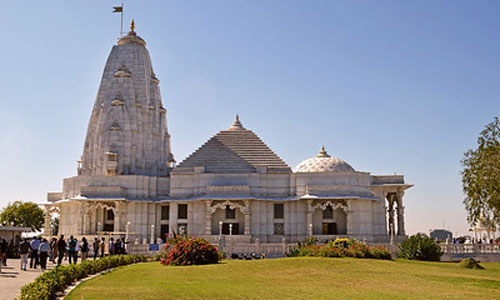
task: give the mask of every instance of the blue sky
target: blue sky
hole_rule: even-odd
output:
[[[467,149],[475,146],[477,135],[499,112],[500,38],[500,3],[495,1],[199,1],[125,1],[125,24],[135,17],[138,32],[146,41],[159,79],[175,156],[180,161],[220,130],[229,127],[237,112],[246,127],[253,130],[292,167],[317,153],[323,143],[331,154],[347,161],[356,169],[377,174],[404,174],[407,182],[415,184],[405,195],[407,231],[411,233],[444,226],[454,232],[465,233],[468,228],[462,203],[460,160]],[[86,128],[107,55],[119,34],[120,17],[110,11],[119,1],[62,1],[1,1],[0,24],[2,29],[0,91],[0,208],[15,200],[44,201],[46,192],[61,190],[62,178],[76,175],[76,161],[81,156]]]

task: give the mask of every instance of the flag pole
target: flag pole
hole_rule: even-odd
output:
[[[121,13],[121,25],[120,38],[124,37],[123,36],[123,3],[121,3],[121,8],[122,6]]]

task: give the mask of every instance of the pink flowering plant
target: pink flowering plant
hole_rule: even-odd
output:
[[[187,236],[173,235],[168,235],[164,252],[161,256],[160,259],[161,264],[178,266],[191,265],[216,264],[220,261],[220,256],[216,247],[211,244],[206,240],[201,238],[195,238]]]

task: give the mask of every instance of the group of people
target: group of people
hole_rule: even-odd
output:
[[[30,240],[26,238],[20,243],[18,251],[21,258],[21,269],[27,271],[28,258],[30,258],[30,268],[35,269],[40,266],[42,270],[46,270],[48,260],[58,265],[62,264],[63,260],[68,259],[70,264],[77,263],[79,255],[82,261],[86,260],[91,252],[90,244],[84,236],[80,241],[73,236],[66,240],[63,234],[58,238],[54,238],[49,242],[46,238],[35,237]],[[111,236],[107,244],[104,236],[100,240],[96,237],[92,245],[92,250],[93,258],[96,259],[105,256],[105,249],[108,248],[107,255],[126,254],[125,246],[127,243],[124,238],[114,240]],[[3,243],[0,241],[0,257],[3,258],[5,251],[3,251]],[[1,273],[1,265],[0,270]]]
[[[471,239],[464,237],[460,237],[458,238],[453,238],[451,241],[452,244],[489,244],[494,245],[496,244],[500,245],[500,238],[495,240],[496,239],[492,239],[482,238],[484,239],[472,237]],[[448,244],[448,239],[447,242]]]
[[[109,255],[117,255],[126,254],[126,247],[125,247],[129,242],[126,241],[125,238],[117,238],[115,241],[112,237],[109,239],[108,246],[108,251]],[[96,259],[98,255],[99,252],[101,257],[105,256],[104,255],[106,242],[104,237],[99,241],[100,240],[96,237],[94,241],[93,246],[94,259]]]
[[[30,241],[27,239],[25,239],[20,243],[18,251],[21,258],[21,269],[26,271],[27,267],[28,255],[30,258],[30,268],[34,268],[36,269],[39,264],[42,270],[44,270],[47,268],[47,260],[51,254],[51,247],[47,239],[43,238],[35,237]]]

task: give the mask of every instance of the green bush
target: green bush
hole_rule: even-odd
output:
[[[286,254],[286,256],[292,257],[297,256],[311,256],[309,255],[301,255],[300,252],[305,246],[312,246],[316,244],[318,240],[316,237],[309,237],[301,241],[297,240],[296,244],[297,245],[293,247],[289,249],[289,250]]]
[[[286,256],[310,256],[333,257],[345,257],[366,258],[385,259],[389,260],[392,258],[390,252],[386,249],[382,247],[372,247],[353,239],[342,238],[332,241],[325,245],[316,245],[313,243],[307,241],[303,242],[297,242],[297,245],[288,252]]]
[[[477,261],[472,258],[467,258],[463,259],[459,262],[459,266],[462,268],[473,269],[477,269],[481,270],[484,269]]]
[[[441,247],[431,238],[423,234],[415,234],[402,242],[398,249],[397,256],[401,258],[412,260],[433,261],[439,261],[443,253]]]
[[[121,255],[107,257],[96,260],[88,260],[81,263],[62,266],[59,266],[52,270],[44,272],[39,276],[33,282],[26,285],[21,288],[21,294],[18,300],[49,300],[56,299],[58,295],[71,284],[78,280],[113,267],[140,262],[144,262],[148,260],[148,257],[143,255]]]

